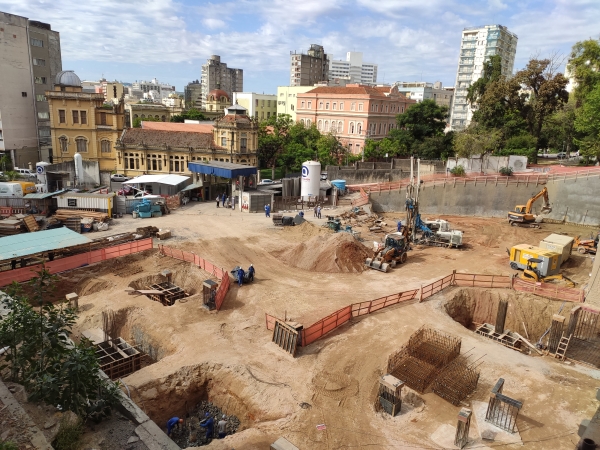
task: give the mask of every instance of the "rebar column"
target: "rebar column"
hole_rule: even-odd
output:
[[[495,326],[495,332],[500,334],[504,332],[504,328],[507,311],[508,305],[508,300],[500,300],[498,306],[496,321]]]
[[[462,408],[458,415],[458,420],[456,433],[454,443],[454,445],[461,449],[467,444],[468,440],[472,411],[466,408]]]
[[[556,353],[562,334],[564,326],[565,318],[566,317],[555,314],[552,318],[551,326],[549,334],[548,345],[548,349],[550,353]]]

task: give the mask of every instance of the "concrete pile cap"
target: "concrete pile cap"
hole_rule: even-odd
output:
[[[397,378],[389,374],[385,374],[387,375],[383,375],[380,379],[380,383],[387,387],[393,391],[396,391],[404,386],[405,383]]]

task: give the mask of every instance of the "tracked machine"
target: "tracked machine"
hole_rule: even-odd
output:
[[[508,211],[508,221],[511,226],[516,226],[534,228],[539,228],[540,226],[538,220],[542,218],[538,216],[535,216],[532,212],[532,207],[536,200],[543,197],[543,205],[541,211],[542,214],[549,213],[552,209],[549,202],[548,191],[545,186],[541,191],[529,199],[526,205],[517,205],[514,211]]]

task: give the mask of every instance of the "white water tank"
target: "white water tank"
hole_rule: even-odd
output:
[[[84,174],[83,169],[82,158],[81,154],[77,153],[74,156],[75,174],[76,180],[75,178],[75,183],[76,185],[80,185],[84,183]]]
[[[307,161],[302,164],[301,189],[301,195],[303,200],[309,200],[309,197],[315,197],[319,196],[320,186],[320,180],[321,166],[320,162],[314,161]]]
[[[47,186],[47,179],[46,166],[50,165],[50,163],[46,162],[37,162],[36,164],[37,184],[43,184]]]

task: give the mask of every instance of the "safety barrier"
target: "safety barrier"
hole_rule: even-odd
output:
[[[129,242],[118,245],[91,251],[84,253],[47,262],[43,266],[52,274],[58,273],[95,263],[118,257],[136,253],[153,248],[152,238],[148,238]],[[12,270],[0,272],[0,287],[5,286],[14,281],[19,282],[25,282],[37,276],[37,272],[42,269],[42,264],[38,264],[27,267]]]
[[[174,249],[163,245],[159,245],[159,250],[162,255],[167,256],[194,264],[194,265],[216,277],[220,282],[216,295],[215,302],[217,310],[220,310],[230,287],[230,279],[228,273],[225,269],[220,268],[210,262],[191,252],[184,251],[179,249]]]
[[[301,346],[306,346],[319,339],[324,335],[348,322],[351,318],[370,314],[387,307],[417,299],[420,302],[451,286],[466,287],[497,288],[513,289],[555,299],[576,302],[584,302],[584,290],[545,286],[548,284],[537,285],[510,276],[498,275],[466,274],[454,272],[419,288],[401,292],[369,301],[351,304],[338,310],[301,331]],[[282,320],[265,313],[266,329],[273,331],[276,320]]]

